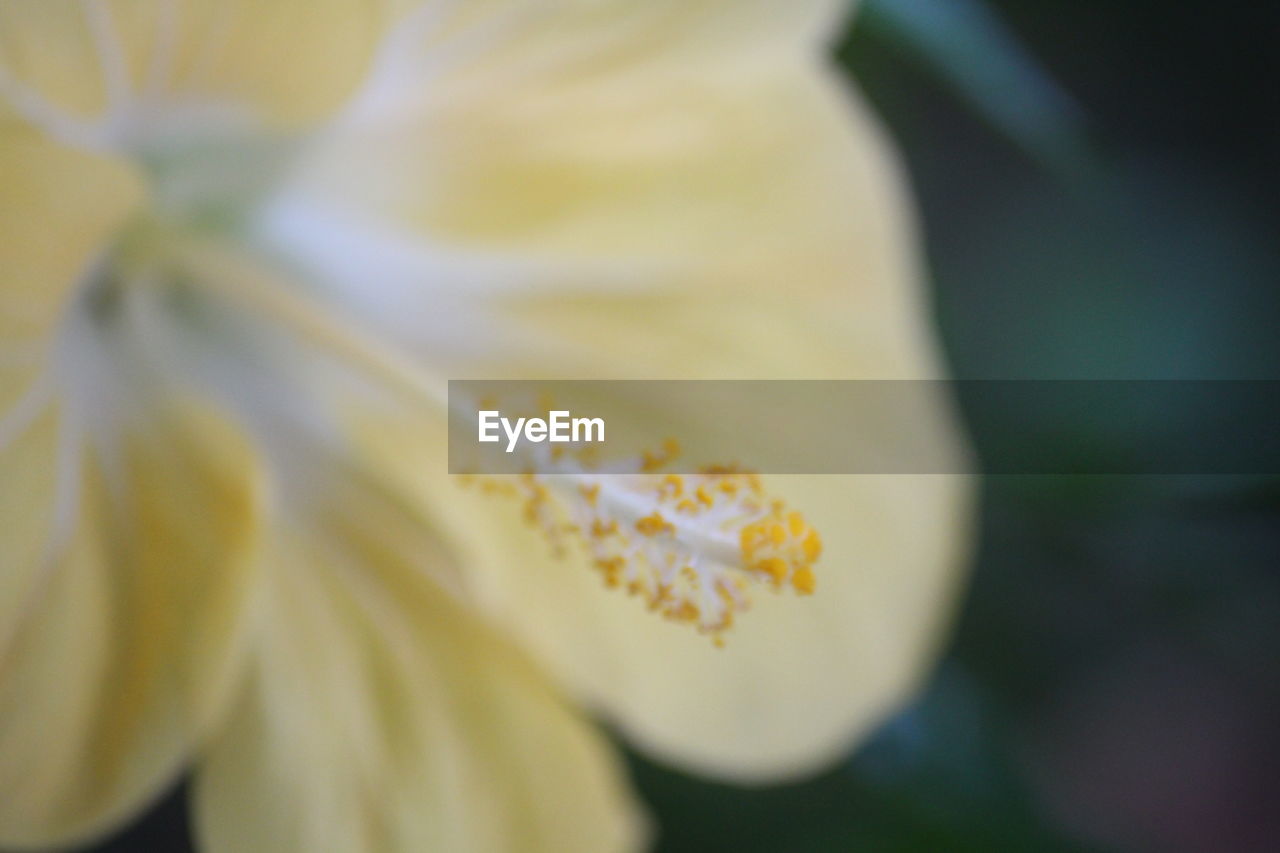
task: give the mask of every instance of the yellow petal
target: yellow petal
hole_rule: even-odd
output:
[[[54,461],[59,429],[52,408],[52,389],[45,375],[51,341],[67,307],[101,251],[138,204],[142,193],[136,175],[116,161],[58,147],[28,128],[0,125],[0,560],[0,648],[12,633],[14,619],[45,548],[54,500]]]
[[[428,52],[445,52],[457,61],[446,69],[465,74],[498,74],[512,63],[541,59],[533,70],[566,69],[586,60],[609,69],[616,62],[725,59],[724,53],[746,45],[790,45],[798,40],[828,36],[839,17],[854,4],[843,0],[693,0],[469,0],[441,8],[416,0],[397,0],[396,9],[411,16],[416,12],[427,18],[420,30],[425,38],[414,46]]]
[[[439,513],[474,576],[478,597],[559,675],[651,753],[675,763],[741,780],[760,780],[809,771],[829,761],[904,700],[925,674],[952,609],[966,554],[970,485],[963,476],[847,476],[774,478],[768,486],[820,530],[827,551],[817,566],[817,593],[804,599],[756,595],[757,606],[726,636],[726,650],[652,616],[631,600],[605,589],[585,562],[552,560],[545,542],[519,522],[519,510],[450,485],[440,435],[415,424],[371,440],[369,453],[383,455],[384,468]],[[865,111],[813,77],[793,82],[790,98],[765,98],[758,124],[772,129],[776,145],[741,151],[729,137],[717,140],[722,160],[757,162],[759,168],[739,175],[738,189],[717,194],[704,184],[690,190],[693,208],[719,227],[671,239],[694,257],[704,236],[709,256],[693,275],[688,267],[669,277],[650,272],[636,292],[526,297],[515,315],[554,338],[565,360],[530,358],[485,370],[494,377],[571,375],[575,378],[907,379],[938,375],[921,295],[912,223],[894,159]],[[665,248],[654,223],[626,218],[626,192],[618,203],[617,240]],[[887,438],[875,412],[842,427],[851,440],[872,445]],[[937,418],[922,424],[944,448],[958,444],[946,407],[939,401]],[[703,422],[687,439],[706,448],[744,424]],[[730,250],[719,240],[736,232],[742,248]],[[759,439],[789,441],[785,432]]]
[[[598,574],[581,558],[552,559],[546,542],[512,517],[506,525],[494,509],[466,496],[456,502],[457,533],[473,533],[469,555],[488,577],[481,581],[485,601],[562,677],[652,756],[684,767],[742,781],[763,781],[812,771],[833,761],[906,699],[925,674],[953,606],[966,539],[965,484],[956,477],[829,477],[765,478],[769,491],[804,509],[807,520],[822,532],[826,550],[817,568],[817,592],[801,599],[754,590],[752,607],[725,636],[725,647],[717,650],[708,639],[655,617],[631,598],[603,588]]]
[[[287,124],[316,118],[335,107],[355,88],[365,72],[370,54],[388,21],[382,0],[149,0],[15,0],[0,7],[0,80],[0,105],[16,90],[33,94],[42,104],[35,112],[53,111],[74,121],[92,122],[112,114],[131,114],[127,120],[145,120],[176,105],[245,107],[256,117]],[[29,119],[34,116],[11,96],[9,107]]]
[[[387,224],[439,251],[545,264],[539,283],[596,290],[605,287],[683,287],[714,269],[726,286],[761,272],[805,288],[795,263],[815,254],[829,262],[832,241],[862,238],[844,227],[850,216],[873,228],[875,214],[841,195],[859,165],[844,162],[848,121],[809,41],[788,37],[799,22],[827,18],[820,3],[568,3],[520,18],[502,33],[521,60],[478,46],[453,75],[436,69],[463,49],[444,38],[421,57],[436,76],[391,100],[395,108],[335,129],[310,150],[292,185],[299,220],[330,210],[342,233],[286,224],[301,259],[332,254],[335,240],[352,245],[351,225],[366,225],[388,244]],[[424,299],[450,284],[445,273],[420,276]],[[839,223],[813,216],[816,205],[847,219]],[[342,257],[315,272],[332,276]],[[670,32],[655,22],[683,21]]]
[[[355,519],[341,493],[334,495],[328,522],[315,518],[280,532],[273,552],[269,612],[258,641],[248,689],[199,772],[195,792],[197,830],[203,848],[211,853],[343,853],[439,850],[604,851],[630,849],[638,843],[638,824],[609,746],[555,696],[533,666],[427,578],[443,555],[395,532],[405,521],[391,503],[377,512],[361,497],[362,514]]]
[[[404,433],[383,437],[381,446],[395,454],[403,480],[431,505],[470,571],[474,596],[572,690],[603,713],[650,755],[691,769],[741,781],[761,781],[810,772],[834,760],[906,700],[926,676],[957,601],[969,546],[971,485],[964,476],[777,476],[764,478],[767,493],[783,498],[822,534],[825,550],[815,569],[818,588],[813,596],[775,595],[761,588],[752,592],[753,605],[726,634],[723,650],[691,631],[658,618],[635,600],[603,585],[600,576],[575,548],[557,558],[539,531],[523,521],[519,505],[448,483],[445,456],[419,442],[441,437],[419,424],[404,424]],[[711,447],[741,425],[705,425],[695,438]],[[857,442],[860,424],[841,426]],[[941,441],[950,426],[940,419]]]
[[[70,465],[57,498],[65,516],[41,510],[0,516],[0,545],[4,546],[5,569],[28,577],[18,608],[6,609],[5,635],[0,638],[0,847],[68,844],[105,831],[131,816],[176,776],[192,745],[213,723],[234,674],[251,587],[257,492],[247,449],[224,425],[195,410],[174,410],[156,416],[103,456],[82,447],[84,465],[55,456],[50,417],[20,449],[35,454],[19,461],[4,453],[0,500],[6,507],[50,494],[58,465]],[[33,514],[42,524],[38,549],[33,535],[14,529]]]
[[[17,629],[18,618],[39,577],[39,569],[46,554],[53,515],[56,490],[55,462],[58,442],[57,419],[53,411],[46,409],[19,435],[14,437],[6,450],[0,453],[0,589],[0,650],[4,649]]]
[[[81,282],[104,247],[142,200],[142,186],[137,174],[121,161],[59,147],[27,127],[0,124],[0,378],[17,363],[11,356],[7,362],[4,354],[22,351],[24,346],[38,349],[62,313],[75,286]]]

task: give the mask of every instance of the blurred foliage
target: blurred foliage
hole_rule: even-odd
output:
[[[1069,175],[1085,168],[1089,158],[1085,121],[1080,108],[1033,57],[997,15],[979,0],[866,0],[859,23],[863,38],[876,38],[893,46],[902,57],[919,60],[974,110],[1043,165]]]

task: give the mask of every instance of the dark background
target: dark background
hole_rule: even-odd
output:
[[[662,851],[1141,851],[1261,853],[1280,845],[1280,482],[1262,477],[1096,477],[994,477],[985,481],[981,547],[954,638],[926,693],[840,766],[804,784],[752,791],[709,784],[634,759],[635,780],[662,827]],[[904,151],[924,211],[940,321],[952,370],[960,378],[1280,378],[1280,132],[1276,52],[1280,3],[991,0],[986,8],[1068,99],[1019,103],[1033,65],[1001,77],[998,54],[977,50],[957,65],[938,56],[966,39],[965,22],[930,8],[975,9],[961,0],[879,0],[841,44],[839,55],[879,108]],[[103,851],[187,850],[180,793]],[[1158,420],[1171,432],[1195,416],[1196,400],[1183,395]],[[1076,426],[1080,442],[1106,431],[1105,412]],[[938,38],[932,46],[903,24],[903,13]]]

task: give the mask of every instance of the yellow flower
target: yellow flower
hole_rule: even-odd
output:
[[[843,10],[828,0],[189,0],[7,0],[0,20],[0,848],[83,843],[126,822],[189,768],[199,845],[209,851],[613,850],[641,845],[644,827],[611,749],[578,708],[601,714],[650,756],[737,781],[779,779],[828,762],[899,703],[920,678],[948,607],[964,537],[965,482],[955,477],[774,477],[766,487],[800,509],[826,542],[816,596],[761,596],[722,650],[608,589],[581,555],[556,559],[514,508],[445,475],[443,413],[434,397],[438,377],[921,378],[936,372],[920,301],[914,235],[896,164],[863,104],[823,67],[823,49]],[[803,565],[746,565],[810,589]],[[706,441],[739,424],[702,423]]]

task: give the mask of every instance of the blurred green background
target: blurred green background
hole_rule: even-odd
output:
[[[806,783],[754,791],[710,784],[632,758],[636,781],[662,827],[661,851],[1144,851],[1258,853],[1280,849],[1280,482],[1262,477],[1095,477],[993,477],[984,484],[983,523],[973,579],[944,658],[924,694],[846,761]],[[903,150],[923,211],[940,321],[952,372],[960,378],[1280,378],[1280,124],[1277,120],[1279,4],[1050,0],[873,0],[839,47],[839,61],[869,93]],[[183,849],[186,819],[177,795],[102,851]],[[1196,416],[1196,400],[1177,395],[1157,421],[1173,432]],[[1106,432],[1105,411],[1077,439]]]
[[[1143,851],[1179,853],[1261,853],[1280,849],[1280,485],[1264,477],[991,477],[984,484],[983,529],[972,582],[948,650],[925,694],[840,767],[808,784],[751,793],[711,786],[636,762],[641,784],[664,822],[663,851]],[[839,58],[870,96],[902,148],[922,206],[939,315],[952,373],[959,378],[1280,379],[1280,144],[1276,49],[1280,4],[1050,0],[873,0],[841,46]],[[1190,386],[1181,386],[1155,421],[1172,433],[1193,425],[1198,407]],[[1078,423],[1075,442],[1106,441],[1108,412]]]

